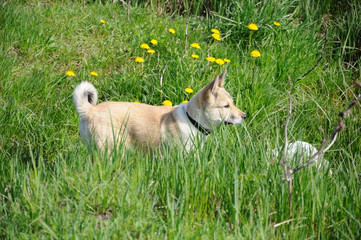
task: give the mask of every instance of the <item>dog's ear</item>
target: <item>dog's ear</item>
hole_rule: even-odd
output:
[[[216,88],[222,88],[224,87],[225,77],[225,76],[227,72],[227,70],[225,70],[213,80],[212,92],[214,92],[218,89]]]
[[[208,100],[207,99],[212,95],[217,93],[218,88],[223,88],[224,86],[226,71],[226,69],[222,74],[218,75],[214,80],[204,87],[201,93],[201,97],[199,99],[200,103],[199,101],[200,106],[203,106],[203,102]]]

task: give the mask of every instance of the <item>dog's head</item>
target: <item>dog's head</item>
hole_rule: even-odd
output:
[[[202,108],[204,113],[211,125],[217,126],[223,123],[233,125],[237,125],[243,122],[246,117],[246,114],[235,106],[232,98],[229,93],[225,90],[224,85],[225,81],[226,69],[222,74],[218,75],[214,80],[201,90],[199,98],[199,103]]]

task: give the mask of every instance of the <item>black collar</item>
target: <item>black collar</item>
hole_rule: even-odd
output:
[[[207,129],[202,126],[196,121],[191,117],[190,116],[186,110],[186,114],[189,120],[193,125],[196,128],[201,132],[206,135],[209,135],[212,131]]]

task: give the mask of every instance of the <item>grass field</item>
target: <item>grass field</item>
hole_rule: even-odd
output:
[[[358,93],[354,83],[360,79],[360,48],[359,42],[361,7],[356,2],[350,5],[354,18],[328,14],[306,4],[310,1],[273,0],[263,3],[251,1],[239,1],[219,14],[212,12],[210,16],[172,14],[154,5],[143,3],[133,3],[129,10],[129,22],[126,7],[120,2],[114,3],[73,1],[2,1],[0,5],[0,238],[7,239],[273,239],[361,239],[361,112],[359,103],[345,123],[346,127],[333,146],[325,155],[331,166],[318,170],[311,165],[297,173],[293,182],[292,208],[289,212],[288,187],[283,181],[283,170],[278,159],[266,154],[269,150],[284,146],[284,126],[288,112],[288,76],[295,82],[292,94],[295,105],[288,132],[290,141],[307,141],[318,147],[324,137],[330,135],[339,119],[338,113],[345,110]],[[111,158],[85,146],[78,133],[79,119],[72,104],[72,93],[77,84],[86,80],[94,84],[99,94],[99,101],[136,101],[160,106],[164,100],[170,100],[175,105],[192,97],[183,90],[190,87],[196,92],[227,67],[228,72],[226,88],[234,98],[235,104],[249,116],[243,126],[218,126],[202,148],[185,153],[181,147],[170,149],[166,147],[152,157],[147,154],[119,149]],[[321,21],[323,15],[327,24],[329,42],[323,59],[311,73],[296,83],[301,76],[314,66],[321,55],[325,40],[325,29]],[[207,56],[231,60],[223,65],[206,61]],[[152,55],[139,46],[146,42],[156,52]],[[220,30],[221,41],[215,40],[211,35],[214,28]],[[246,26],[252,22],[258,25],[259,30],[252,33]],[[254,58],[249,55],[252,50],[258,50],[262,57]],[[241,91],[252,83],[252,68],[256,69],[251,89]],[[194,42],[199,43],[200,49],[189,47]],[[136,57],[143,57],[144,63],[135,62]],[[158,40],[157,46],[151,43],[152,39]],[[71,70],[76,76],[65,75]],[[185,34],[190,32],[185,46]],[[198,59],[191,58],[192,53],[198,55]],[[98,76],[90,75],[93,70]]]

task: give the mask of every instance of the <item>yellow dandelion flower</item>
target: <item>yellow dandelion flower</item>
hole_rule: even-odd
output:
[[[275,26],[280,26],[280,23],[275,21],[273,22]]]
[[[175,34],[175,30],[171,28],[170,30],[169,28],[169,32],[172,34]]]
[[[188,101],[189,100],[185,100],[180,103],[187,103]]]
[[[210,62],[214,62],[216,59],[214,57],[210,57],[210,56],[205,59]]]
[[[230,63],[230,60],[228,59],[223,59],[224,62],[229,63]]]
[[[93,71],[90,73],[92,76],[98,76],[97,72]]]
[[[163,100],[163,105],[170,106],[172,106],[172,102],[169,100],[165,100],[164,102]]]
[[[191,55],[194,59],[198,59],[200,57],[197,55],[193,54]]]
[[[145,43],[144,43],[139,46],[143,49],[150,49],[149,45]]]
[[[158,43],[158,41],[154,39],[153,38],[150,42],[154,45],[157,45]]]
[[[141,103],[138,101],[134,101],[134,103],[139,103],[137,104]]]
[[[155,52],[155,50],[151,49],[150,48],[147,52],[151,54],[154,54]]]
[[[257,58],[261,56],[260,52],[257,50],[253,50],[250,55],[255,58]]]
[[[201,48],[199,44],[197,43],[192,43],[190,46],[194,48],[200,49]]]
[[[216,59],[215,61],[218,65],[222,65],[225,64],[225,61],[221,59]]]
[[[215,40],[220,41],[221,41],[221,38],[219,34],[215,33],[213,34],[212,35],[212,36]]]
[[[66,71],[65,74],[69,76],[76,76],[74,72],[72,71]]]
[[[248,25],[248,28],[253,31],[257,31],[258,30],[258,26],[256,24],[252,23]]]
[[[211,32],[213,32],[215,34],[220,34],[219,30],[215,29],[212,29]]]
[[[106,21],[102,19],[102,20],[99,21],[103,24],[105,24],[106,22],[108,21]]]
[[[141,63],[145,61],[144,60],[142,57],[137,57],[135,60],[135,62]]]
[[[190,88],[185,88],[185,92],[188,93],[193,93],[193,90]]]

